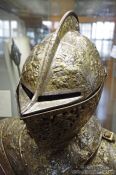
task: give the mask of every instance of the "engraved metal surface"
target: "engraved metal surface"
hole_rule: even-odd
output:
[[[114,136],[114,139],[112,141],[103,137],[102,141],[96,155],[93,160],[89,162],[88,167],[89,165],[94,168],[94,171],[93,172],[95,173],[108,175],[112,175],[116,174],[116,136],[113,132]],[[105,131],[106,132],[108,133],[106,134],[110,134],[111,132],[103,128],[103,135]]]
[[[25,123],[17,118],[7,119],[0,123],[0,127],[3,134],[0,139],[0,141],[4,143],[4,153],[0,148],[0,155],[3,157],[0,157],[0,163],[4,168],[5,165],[6,175],[22,174],[29,175],[54,175],[52,174],[59,175],[63,175],[88,174],[86,173],[95,175],[99,173],[101,175],[107,174],[108,175],[114,175],[116,167],[116,135],[114,134],[114,141],[109,141],[101,136],[107,131],[102,129],[96,118],[93,115],[90,120],[78,131],[75,137],[71,138],[69,142],[66,142],[66,144],[63,148],[58,150],[54,152],[54,149],[43,149],[41,141],[38,141],[38,145],[35,141],[33,137],[31,137],[30,132],[26,127]],[[11,166],[12,172],[9,169],[9,165]],[[6,160],[5,153],[7,156],[7,163]],[[108,130],[107,133],[111,133]],[[2,128],[3,124],[5,126]]]
[[[104,80],[105,73],[104,72],[103,66],[101,65],[99,55],[93,43],[90,42],[87,38],[83,36],[77,31],[68,31],[64,36],[61,40],[61,41],[56,52],[53,62],[52,62],[46,86],[44,92],[51,92],[51,90],[54,94],[56,91],[71,89],[71,90],[76,89],[77,91],[81,91],[82,95],[86,97],[96,90]],[[48,37],[48,38],[44,40],[44,42],[34,48],[31,54],[27,60],[24,66],[22,76],[22,83],[29,89],[34,93],[37,87],[38,80],[42,74],[41,65],[43,63],[44,55],[43,53],[46,45],[48,44],[51,45],[49,41],[54,34],[53,34]]]
[[[106,130],[102,129],[96,118],[93,115],[99,101],[105,77],[105,72],[103,67],[100,62],[99,55],[94,45],[85,37],[79,33],[78,19],[74,13],[70,12],[65,15],[61,21],[60,26],[55,33],[47,37],[41,44],[36,46],[26,61],[23,70],[22,77],[17,90],[17,96],[22,122],[20,119],[16,118],[7,119],[0,122],[0,129],[1,133],[0,138],[0,163],[5,170],[6,175],[23,175],[21,174],[30,175],[62,175],[99,174],[103,175],[106,174],[111,175],[115,174],[116,164],[116,135]],[[21,85],[21,83],[26,86],[29,90],[33,92],[36,97],[46,92],[51,93],[62,92],[66,92],[67,90],[81,92],[82,97],[67,104],[60,104],[56,107],[52,107],[42,110],[37,109],[31,112],[23,113],[24,109],[22,108],[30,108],[29,104],[31,100],[24,91]],[[36,98],[34,100],[35,103]]]
[[[43,147],[45,147],[51,149],[58,149],[64,146],[63,144],[65,144],[65,141],[69,141],[72,137],[74,137],[76,133],[80,130],[80,128],[84,126],[91,117],[94,112],[98,102],[101,93],[102,87],[92,96],[92,97],[84,101],[79,103],[75,103],[66,107],[59,108],[51,110],[50,109],[44,112],[40,112],[39,114],[38,110],[36,113],[28,114],[27,115],[22,117],[25,122],[27,127],[30,131],[33,138],[34,137],[36,141],[36,142],[41,141]]]
[[[6,152],[4,148],[3,139],[3,133],[4,127],[7,123],[7,121],[5,120],[2,122],[1,120],[0,125],[0,165],[2,168],[2,170],[4,170],[5,175],[15,175],[9,161],[8,156],[7,158]]]
[[[20,112],[22,116],[26,113],[24,112],[31,113],[27,111],[35,104],[35,103],[40,95],[47,93],[53,93],[51,94],[61,93],[69,91],[75,91],[80,92],[81,96],[83,97],[82,101],[83,101],[97,91],[98,88],[103,84],[106,74],[104,69],[100,61],[99,55],[97,50],[94,45],[90,40],[83,36],[79,32],[79,25],[78,20],[74,12],[67,12],[61,20],[59,28],[57,29],[55,33],[51,34],[40,44],[36,46],[33,50],[31,54],[27,59],[24,65],[21,78],[21,82],[18,85],[23,84],[29,90],[34,93],[33,98],[24,102],[20,100],[22,91],[19,90],[18,101],[20,108]]]

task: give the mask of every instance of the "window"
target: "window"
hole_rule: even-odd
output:
[[[30,43],[32,47],[36,44],[35,39],[35,34],[34,29],[29,28],[27,31],[27,35],[30,39]]]
[[[9,27],[9,21],[5,20],[0,20],[0,37],[6,37],[6,38],[10,36]]]
[[[59,26],[59,21],[55,21],[53,25],[55,25],[52,27],[56,30]]]
[[[52,28],[52,22],[50,21],[42,21],[42,24],[46,26],[51,30]]]
[[[102,54],[103,58],[108,57],[110,54],[112,47],[112,41],[110,40],[103,40],[102,45]]]
[[[109,57],[110,55],[111,50],[112,46],[112,42],[114,33],[115,23],[113,22],[101,22],[99,21],[95,23],[81,23],[80,28],[81,33],[86,36],[95,43],[96,46],[100,54],[100,56],[104,59],[105,57],[105,59]]]
[[[28,32],[27,30],[27,36],[33,39],[35,38],[35,36],[34,31],[29,30]]]
[[[50,31],[52,26],[52,22],[48,21],[43,21],[41,27],[36,28],[38,27],[28,28],[27,29],[27,36],[29,37],[31,46],[33,49],[34,45],[35,45],[41,42]]]
[[[9,23],[9,21],[8,20],[4,20],[2,23],[3,35],[3,37],[7,37],[6,38],[10,36]]]
[[[96,23],[96,27],[95,31],[96,29],[96,34],[95,38],[91,38],[94,39],[103,39],[104,37],[104,26],[103,22],[98,22]]]
[[[16,37],[18,34],[18,25],[17,21],[13,20],[11,22],[11,37]]]
[[[4,21],[0,20],[0,37],[3,37],[3,22]]]
[[[4,41],[9,38],[11,37],[15,37],[18,36],[18,22],[15,20],[10,20],[12,21],[8,20],[0,20],[0,54],[3,54],[3,49]]]
[[[105,22],[104,25],[104,39],[113,39],[114,29],[115,25],[114,22]]]
[[[3,46],[4,42],[3,44],[3,39],[0,38],[0,55],[3,54]]]
[[[91,31],[92,33],[91,23],[84,23],[80,25],[80,27],[81,33],[89,38],[91,38]]]

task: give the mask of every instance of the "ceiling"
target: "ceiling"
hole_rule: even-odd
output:
[[[92,16],[116,16],[116,0],[76,0],[75,7],[75,8],[79,13],[80,16],[87,16],[85,15]]]
[[[1,0],[0,3],[0,8],[4,10],[15,14],[19,16],[31,16],[29,15],[37,16],[41,16],[44,18],[48,18],[51,16],[60,16],[66,11],[71,9],[75,10],[78,14],[80,16],[116,16],[116,0]]]

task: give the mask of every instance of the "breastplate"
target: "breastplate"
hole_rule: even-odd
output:
[[[95,174],[98,172],[102,174],[113,174],[115,172],[116,164],[116,151],[115,136],[113,136],[111,140],[107,138],[109,133],[110,136],[110,132],[102,128],[95,117],[93,116],[80,130],[68,143],[67,145],[60,149],[55,152],[49,149],[48,150],[42,149],[41,142],[37,145],[33,137],[32,138],[23,121],[21,121],[17,118],[7,119],[0,123],[1,136],[0,141],[0,161],[2,169],[6,175],[23,175],[21,174],[30,175],[63,175],[86,174],[92,172]]]

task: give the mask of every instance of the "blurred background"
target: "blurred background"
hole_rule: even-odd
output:
[[[116,132],[116,0],[1,0],[0,3],[0,118],[7,117],[16,116],[18,115],[16,102],[15,97],[15,92],[16,86],[19,80],[19,74],[26,58],[29,54],[31,50],[36,44],[40,43],[43,38],[58,27],[59,21],[65,12],[69,10],[74,10],[78,15],[80,23],[80,32],[94,42],[101,56],[101,60],[106,68],[108,73],[101,99],[97,109],[96,114],[103,126]],[[14,39],[16,45],[21,53],[21,64],[17,67],[11,58],[10,55],[11,52],[12,38]],[[20,71],[17,70],[19,66]]]

